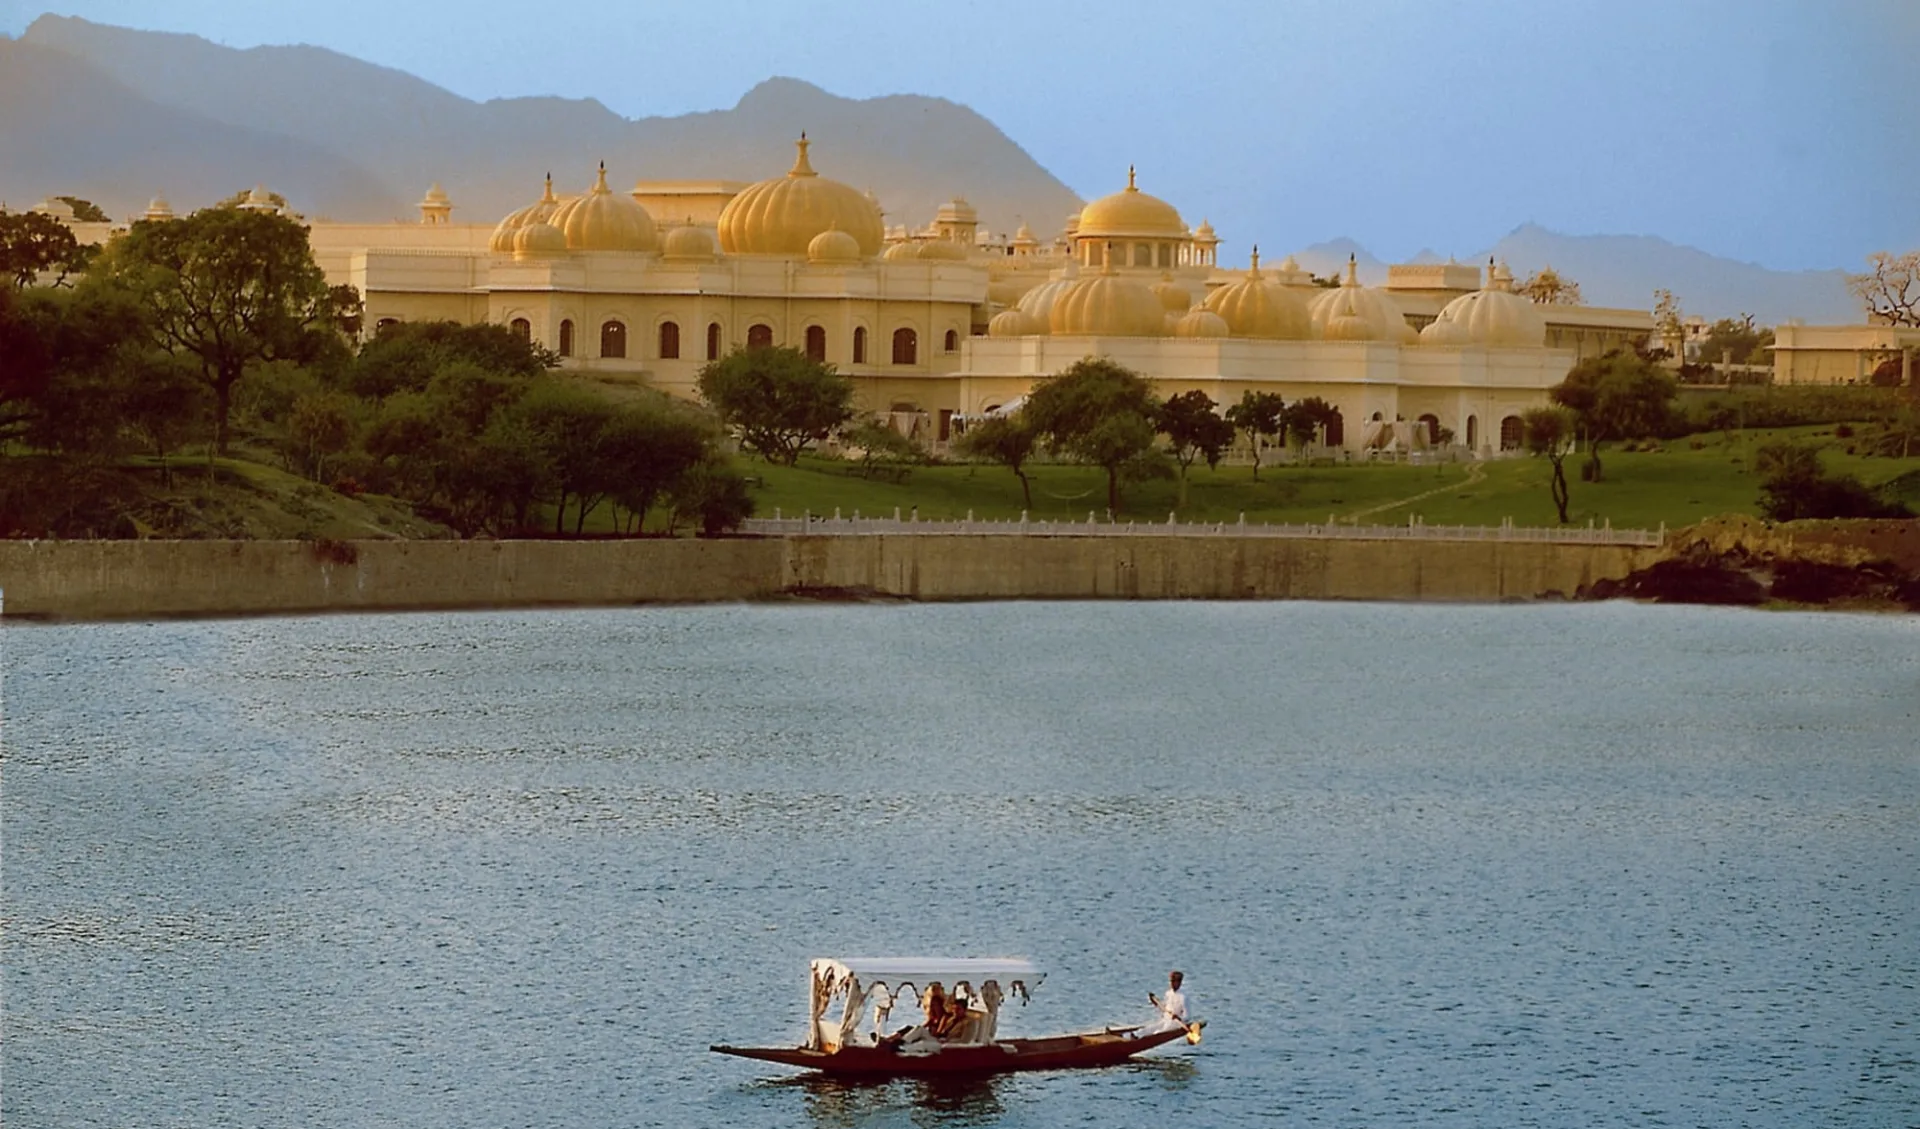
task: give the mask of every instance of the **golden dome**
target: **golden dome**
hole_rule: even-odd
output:
[[[1215,230],[1207,219],[1203,218],[1202,223],[1193,231],[1193,239],[1196,244],[1218,244],[1219,240],[1216,236]]]
[[[1023,220],[1010,243],[1015,247],[1034,247],[1038,245],[1037,238],[1029,226]]]
[[[962,244],[942,239],[933,239],[920,244],[919,258],[924,261],[965,261],[968,257],[967,250]]]
[[[156,195],[150,202],[145,212],[141,218],[150,221],[157,221],[175,218],[175,213],[163,195]]]
[[[1025,273],[1008,275],[993,279],[988,286],[987,296],[990,303],[1003,307],[1015,306],[1036,284],[1033,273]]]
[[[1416,342],[1418,337],[1393,299],[1380,290],[1363,287],[1357,281],[1357,264],[1350,258],[1346,275],[1341,286],[1323,292],[1311,302],[1309,309],[1314,323],[1328,340],[1369,341],[1408,344]],[[1335,321],[1343,322],[1335,329]]]
[[[570,249],[582,251],[650,252],[657,248],[658,242],[652,218],[642,206],[628,194],[612,192],[607,183],[605,166],[602,162],[595,184],[585,196],[573,198],[560,206],[549,221],[564,232]]]
[[[1150,288],[1135,279],[1114,273],[1110,267],[1100,274],[1074,282],[1054,299],[1049,317],[1049,328],[1055,336],[1162,336],[1166,327],[1166,311]]]
[[[1473,336],[1464,325],[1452,320],[1440,318],[1418,331],[1419,344],[1441,346],[1463,346],[1473,344]]]
[[[995,315],[988,324],[988,336],[996,338],[1044,335],[1047,331],[1047,326],[1022,310],[1016,308],[1003,311]]]
[[[813,238],[808,244],[807,255],[811,263],[856,263],[862,259],[859,243],[847,233],[831,227]]]
[[[1079,276],[1078,266],[1070,261],[1055,277],[1029,290],[1019,301],[1018,308],[1033,317],[1043,325],[1050,325],[1052,307],[1057,298],[1075,283]]]
[[[1511,274],[1490,266],[1486,288],[1454,299],[1443,308],[1435,322],[1422,333],[1423,339],[1443,325],[1457,326],[1471,343],[1499,348],[1544,346],[1547,322],[1534,303],[1511,291]]]
[[[1177,338],[1224,338],[1232,335],[1229,323],[1219,315],[1208,309],[1203,307],[1193,309],[1176,320],[1172,332]]]
[[[492,235],[489,244],[490,251],[497,253],[508,253],[513,250],[512,241],[514,232],[529,223],[549,221],[562,202],[553,194],[551,174],[547,174],[543,196],[533,204],[517,210],[501,220]]]
[[[661,240],[661,253],[664,258],[682,260],[710,260],[716,257],[713,235],[706,229],[689,223],[670,229]]]
[[[1193,306],[1192,294],[1184,287],[1174,282],[1169,274],[1163,272],[1161,279],[1151,289],[1167,311],[1177,314],[1183,314]]]
[[[1253,251],[1249,271],[1244,278],[1216,289],[1205,298],[1204,307],[1224,320],[1234,337],[1280,340],[1307,340],[1314,336],[1314,323],[1305,301],[1298,295],[1280,284],[1266,280],[1260,273],[1257,246]]]
[[[1161,237],[1184,238],[1189,234],[1176,209],[1161,199],[1139,191],[1135,185],[1135,171],[1130,167],[1128,187],[1120,192],[1103,197],[1086,206],[1080,213],[1076,235],[1082,237]]]
[[[569,250],[566,236],[562,230],[550,223],[538,221],[523,226],[512,233],[512,250],[515,258],[541,257],[564,255]]]
[[[887,247],[882,257],[885,262],[908,262],[917,261],[920,257],[920,249],[919,244],[909,241],[895,242]]]
[[[835,227],[856,239],[863,258],[880,254],[885,236],[880,210],[870,197],[843,183],[819,176],[809,164],[807,140],[804,133],[798,141],[795,165],[784,177],[762,181],[747,187],[729,201],[718,219],[720,247],[729,254],[803,255],[814,236]]]
[[[450,199],[440,183],[433,182],[420,203],[421,206],[450,206]]]

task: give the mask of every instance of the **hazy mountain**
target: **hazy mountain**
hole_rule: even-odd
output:
[[[1715,319],[1749,313],[1762,325],[1773,325],[1795,317],[1814,324],[1856,322],[1864,316],[1857,301],[1846,291],[1844,271],[1780,271],[1720,257],[1654,237],[1617,235],[1569,236],[1527,223],[1488,248],[1460,260],[1482,266],[1490,257],[1504,260],[1519,280],[1550,264],[1562,276],[1579,282],[1585,302],[1596,306],[1651,310],[1655,288],[1673,290],[1685,313]],[[1354,255],[1361,281],[1376,286],[1387,278],[1387,265],[1350,238],[1318,243],[1294,253],[1299,264],[1321,276],[1344,269],[1349,255]],[[1441,262],[1446,259],[1425,249],[1412,261]]]
[[[77,195],[99,204],[118,219],[139,213],[155,193],[166,194],[179,209],[206,203],[252,186],[267,169],[285,184],[300,183],[299,207],[316,214],[370,208],[391,214],[401,203],[375,178],[346,161],[284,137],[237,128],[147,100],[88,63],[42,46],[0,37],[0,200],[18,210],[55,194]]]
[[[456,205],[455,219],[487,222],[537,197],[542,175],[551,170],[561,191],[583,191],[603,159],[617,188],[639,179],[762,179],[785,172],[793,158],[792,141],[804,128],[815,141],[814,164],[824,174],[876,192],[892,222],[925,223],[939,204],[957,194],[968,196],[990,229],[1011,231],[1022,215],[1047,232],[1080,206],[1078,198],[987,120],[962,105],[918,95],[846,100],[794,79],[772,79],[749,91],[733,109],[668,118],[623,119],[592,99],[520,98],[476,103],[407,74],[311,46],[228,49],[195,36],[131,30],[48,14],[29,26],[21,43],[58,49],[115,76],[123,87],[161,106],[214,123],[292,140],[327,154],[343,154],[377,175],[383,187],[353,207],[327,207],[338,218],[392,219],[396,200],[415,201],[432,181],[443,183]],[[298,205],[319,211],[293,169],[224,161],[243,182],[264,181]],[[38,112],[10,101],[0,103],[0,122]],[[164,185],[190,205],[205,202]]]

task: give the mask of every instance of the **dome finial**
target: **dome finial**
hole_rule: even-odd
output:
[[[605,163],[603,159],[599,164],[597,179],[592,191],[595,194],[610,194],[610,189],[607,183]]]
[[[810,142],[803,130],[796,144],[797,152],[795,164],[788,173],[788,177],[810,177],[817,176],[815,170],[811,167],[808,154]]]
[[[545,187],[541,203],[555,203],[556,199],[553,192],[553,179],[550,170],[545,177]]]
[[[1136,173],[1135,166],[1130,164],[1129,169],[1127,191],[1137,191],[1136,182]]]
[[[1257,244],[1253,244],[1251,254],[1250,277],[1259,278],[1259,262],[1260,258]]]
[[[1350,252],[1349,261],[1343,285],[1349,287],[1355,287],[1359,285],[1357,279],[1357,260],[1355,254]]]

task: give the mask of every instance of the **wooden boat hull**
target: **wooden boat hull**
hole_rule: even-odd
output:
[[[848,1046],[832,1052],[795,1048],[742,1048],[715,1044],[709,1048],[715,1052],[820,1071],[831,1075],[876,1077],[960,1075],[1109,1066],[1186,1035],[1182,1027],[1131,1038],[1132,1028],[1037,1039],[1008,1039],[976,1046],[947,1046],[937,1053],[922,1056],[906,1055],[885,1048]]]

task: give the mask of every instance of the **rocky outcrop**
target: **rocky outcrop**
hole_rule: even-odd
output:
[[[1775,524],[1744,516],[1715,518],[1673,534],[1665,557],[1620,579],[1603,579],[1581,589],[1579,596],[1590,599],[1628,598],[1673,603],[1756,605],[1772,602],[1804,606],[1920,610],[1920,520],[1801,521]]]

